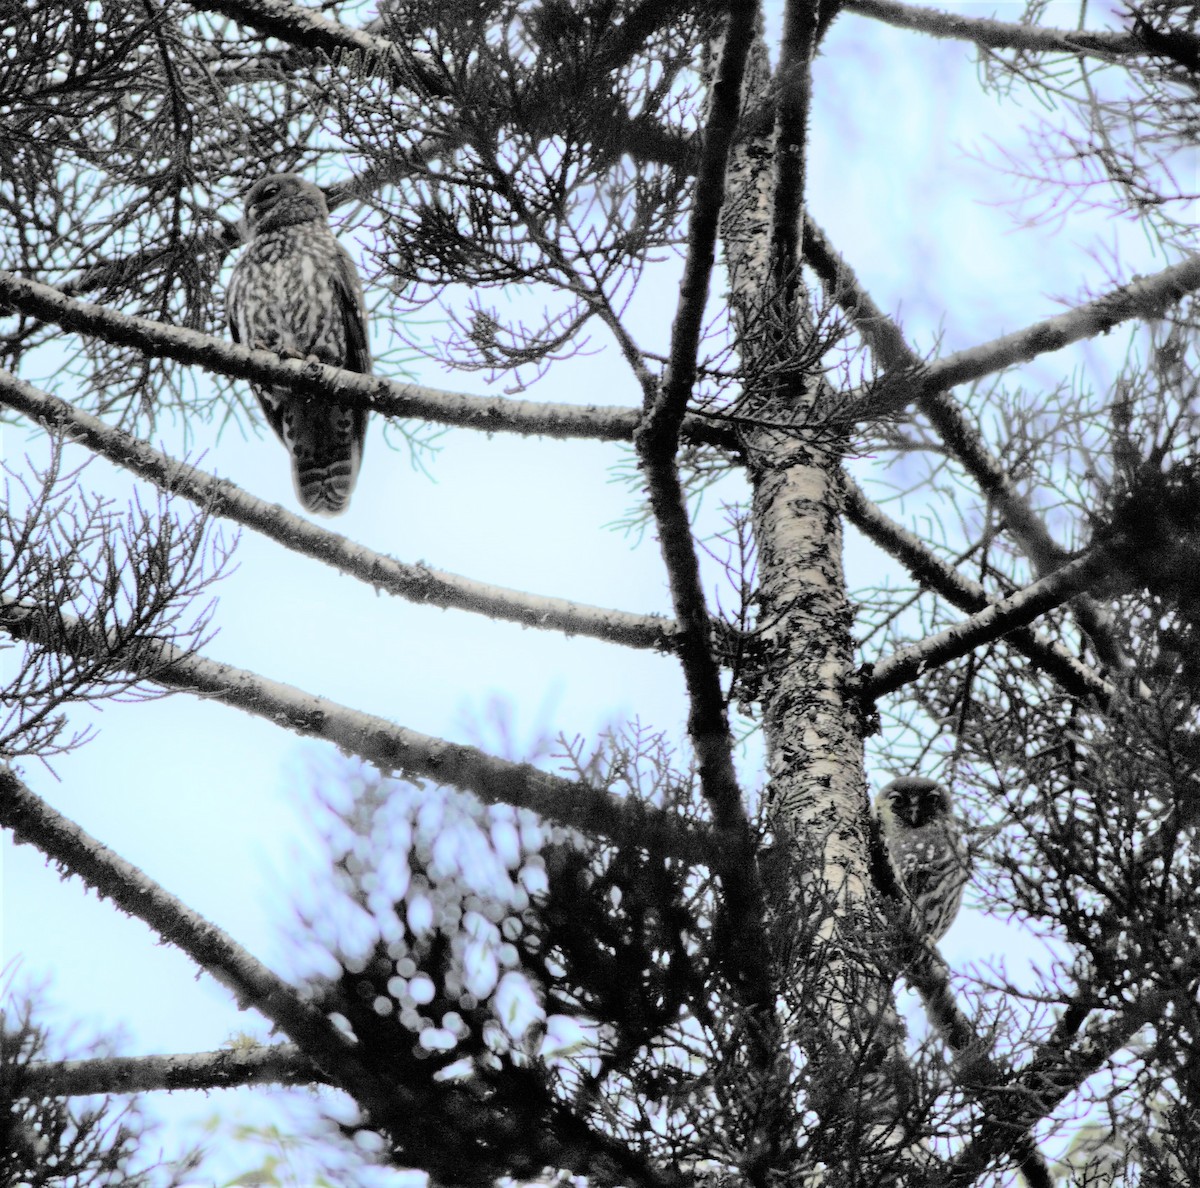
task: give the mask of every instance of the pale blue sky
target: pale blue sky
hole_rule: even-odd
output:
[[[971,48],[893,30],[846,13],[836,22],[815,72],[810,209],[885,311],[897,312],[918,349],[966,347],[1060,310],[1053,298],[1105,287],[1105,271],[1088,251],[1119,233],[1127,276],[1161,267],[1139,236],[1095,217],[1071,219],[1061,228],[1017,228],[1009,206],[1017,185],[971,157],[997,158],[988,138],[1020,151],[1025,111],[980,95]],[[463,711],[501,693],[517,707],[521,728],[532,731],[544,707],[554,729],[592,734],[607,721],[634,715],[683,736],[685,710],[677,665],[670,659],[390,599],[246,532],[236,555],[238,569],[217,588],[219,634],[204,652],[434,735],[461,739]],[[105,706],[94,742],[54,763],[59,782],[32,763],[23,772],[35,791],[275,967],[284,959],[297,856],[316,853],[303,795],[307,759],[326,750],[233,710],[180,695],[153,704]],[[350,512],[328,526],[407,562],[423,561],[482,580],[640,612],[669,610],[657,547],[649,537],[637,544],[607,527],[630,507],[631,493],[611,481],[616,447],[449,431],[427,477],[385,444],[376,418]],[[266,1035],[258,1018],[237,1012],[227,994],[177,953],[73,883],[61,883],[28,846],[13,850],[6,837],[3,852],[3,961],[19,958],[24,978],[52,977],[53,1017],[125,1032],[127,1054],[216,1048],[237,1030]],[[210,466],[260,496],[295,510],[286,459],[273,437],[244,442],[233,432],[214,444],[196,427]],[[535,399],[633,405],[641,395],[614,351],[559,364],[530,394]],[[966,915],[941,945],[952,964],[985,959],[1001,948],[1020,953],[1010,930]],[[656,273],[632,313],[635,334],[664,346],[677,295],[670,268]],[[1109,367],[1127,340],[1118,332],[1112,344],[1039,360],[1030,377],[1056,379],[1087,358]],[[846,561],[851,583],[876,580],[888,563],[852,536]],[[424,363],[418,377],[433,386],[484,393],[481,376],[447,374]],[[201,1118],[225,1108],[215,1095],[178,1095],[171,1115]],[[21,429],[4,429],[4,455],[13,466],[31,444]],[[1017,20],[1021,6],[964,4],[959,11]],[[105,489],[123,490],[124,480],[98,461],[91,472]],[[1046,21],[1070,26],[1076,9],[1051,5]],[[230,1175],[239,1164],[217,1157],[211,1175]],[[712,524],[719,493],[711,494],[702,513]],[[853,468],[868,475],[877,464],[867,458]],[[723,497],[742,493],[735,479]]]

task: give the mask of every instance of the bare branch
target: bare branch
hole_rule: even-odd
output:
[[[1108,548],[1092,550],[1011,596],[994,603],[971,617],[910,647],[901,650],[876,665],[864,685],[863,697],[871,700],[896,690],[925,671],[973,651],[981,645],[997,639],[1015,627],[1027,624],[1049,609],[1068,600],[1097,581],[1111,575],[1112,555]]]
[[[969,613],[981,611],[996,601],[982,586],[968,578],[936,555],[914,534],[885,515],[848,476],[846,482],[846,511],[848,519],[882,548],[902,563],[917,581],[935,591],[953,605]],[[1016,627],[1007,634],[1007,641],[1057,680],[1069,694],[1093,700],[1100,706],[1106,706],[1115,691],[1113,686],[1067,651],[1061,644],[1048,640],[1027,627]]]
[[[0,401],[151,482],[168,494],[180,494],[213,515],[223,517],[256,531],[295,552],[316,559],[381,590],[417,603],[465,610],[528,626],[599,638],[633,647],[670,649],[675,632],[670,621],[509,590],[422,565],[409,565],[368,549],[280,507],[258,499],[232,483],[164,454],[129,434],[0,370]]]
[[[970,382],[1085,339],[1102,335],[1121,323],[1137,318],[1149,320],[1163,317],[1169,307],[1200,287],[1200,254],[1195,254],[1154,274],[1128,282],[1070,310],[982,344],[952,354],[932,362],[918,378],[915,395],[921,407],[934,419],[926,402],[955,385]]]
[[[1011,49],[1030,52],[1085,54],[1109,61],[1123,57],[1149,54],[1149,48],[1136,35],[1120,32],[1052,29],[1032,24],[1019,24],[987,18],[970,17],[926,7],[896,3],[892,0],[845,0],[844,10],[897,26],[939,38],[970,41],[988,49]]]
[[[806,233],[806,245],[812,244],[813,261],[827,287],[878,352],[889,373],[876,391],[851,403],[848,415],[855,419],[898,412],[914,399],[961,463],[1003,515],[1006,525],[1042,574],[1062,564],[1067,556],[1030,505],[1016,490],[1004,466],[986,447],[979,432],[963,415],[960,406],[947,394],[950,388],[1098,334],[1131,317],[1160,317],[1165,307],[1200,286],[1200,254],[1149,277],[1133,281],[1075,309],[987,343],[947,356],[926,366],[906,343],[898,327],[877,307],[843,259],[833,250],[820,228],[813,224]],[[1104,663],[1119,667],[1122,655],[1102,611],[1083,596],[1074,605],[1075,613]]]
[[[100,1094],[130,1094],[151,1091],[207,1090],[254,1084],[306,1085],[330,1082],[330,1078],[310,1061],[294,1043],[227,1048],[209,1052],[133,1057],[106,1057],[58,1061],[35,1061],[23,1067],[21,1075],[22,1092],[34,1097],[86,1096]]]
[[[144,643],[127,657],[127,666],[144,680],[220,701],[305,736],[324,739],[388,772],[445,783],[473,793],[486,802],[522,806],[585,832],[632,844],[661,847],[667,853],[723,867],[720,829],[714,837],[686,826],[670,814],[602,793],[584,784],[554,776],[529,765],[502,761],[475,748],[432,737],[237,667],[190,654],[167,643]],[[17,639],[37,638],[44,630],[44,612],[0,601],[0,626]],[[72,646],[69,618],[59,615],[55,639]],[[83,636],[77,646],[87,648],[90,640]]]

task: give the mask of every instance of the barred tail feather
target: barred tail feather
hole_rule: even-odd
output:
[[[288,421],[287,443],[292,455],[294,484],[299,501],[308,513],[336,516],[346,510],[360,470],[365,435],[366,415],[363,411],[311,403],[306,406],[297,405]]]

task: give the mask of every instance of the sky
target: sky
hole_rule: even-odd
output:
[[[981,95],[971,50],[842,15],[816,68],[809,208],[882,308],[899,316],[918,350],[963,348],[1062,310],[1057,299],[1106,286],[1105,264],[1094,249],[1118,239],[1128,275],[1163,267],[1128,230],[1082,214],[1057,227],[1022,226],[1018,185],[1000,171],[997,145],[1020,149],[1031,111]],[[435,736],[475,742],[470,723],[498,695],[513,707],[517,737],[531,739],[541,728],[593,735],[607,723],[637,715],[681,738],[686,714],[678,666],[663,657],[408,604],[245,533],[236,551],[236,569],[217,586],[216,636],[203,652]],[[46,769],[27,763],[22,775],[35,791],[279,971],[295,974],[290,933],[298,871],[314,869],[322,852],[309,793],[310,773],[331,751],[225,707],[178,695],[78,716],[97,727],[96,739]],[[422,561],[484,581],[639,612],[670,612],[656,543],[615,530],[635,496],[612,472],[629,454],[609,445],[447,431],[426,475],[385,443],[376,417],[350,512],[327,526],[406,562]],[[0,963],[18,962],[19,979],[48,980],[49,1020],[78,1020],[84,1031],[119,1032],[125,1055],[215,1049],[240,1031],[267,1038],[262,1021],[237,1011],[226,992],[148,931],[53,872],[32,849],[4,838]],[[229,431],[208,446],[206,463],[259,496],[296,510],[284,452],[270,436],[246,440]],[[614,351],[561,362],[528,396],[535,399],[636,406],[641,393]],[[940,947],[955,968],[1005,951],[1013,962],[1044,958],[1042,947],[1018,940],[1007,924],[974,917],[969,909]],[[208,1117],[274,1117],[266,1093],[221,1097],[179,1093],[169,1105],[165,1148],[184,1143]],[[664,346],[676,298],[676,276],[660,268],[631,311],[634,324],[651,345]],[[1102,376],[1116,355],[1091,347],[1039,361],[1028,374],[1043,383],[1088,360]],[[891,563],[850,532],[845,563],[851,586],[875,581]],[[248,1165],[245,1156],[221,1143],[197,1184],[224,1183]],[[487,393],[482,376],[446,373],[422,361],[415,377],[434,387]],[[20,428],[5,427],[2,448],[10,466],[40,445]],[[703,501],[700,525],[717,525],[720,500],[739,498],[743,488],[733,479]],[[958,11],[1016,21],[1020,5],[960,4]],[[90,473],[101,489],[123,492],[126,480],[98,460]],[[877,741],[868,774],[877,787],[890,778]],[[1069,27],[1077,10],[1052,4],[1044,20]],[[878,460],[863,457],[851,465],[859,476],[884,477]],[[741,761],[752,785],[758,745],[752,740]],[[165,425],[161,441],[176,453],[181,443]]]

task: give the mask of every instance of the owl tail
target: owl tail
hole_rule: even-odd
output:
[[[335,406],[323,406],[316,400],[296,408],[286,443],[292,454],[294,484],[299,501],[308,512],[321,515],[335,515],[345,511],[356,482],[362,459],[367,415],[364,411]]]

